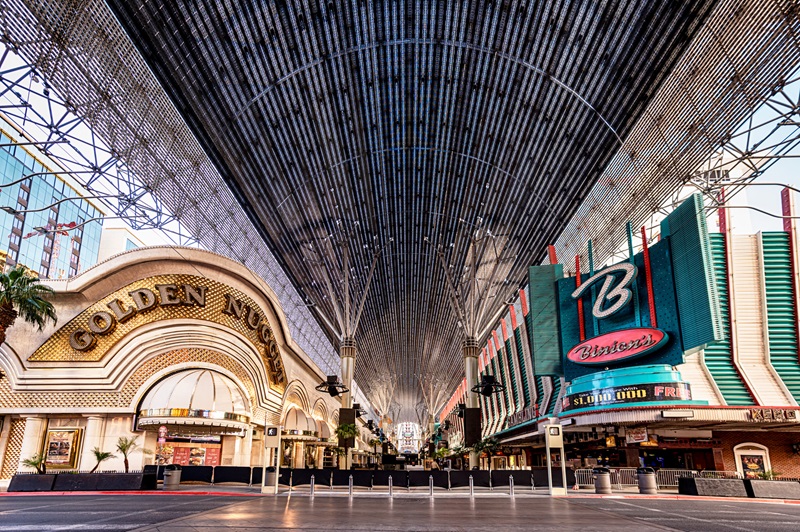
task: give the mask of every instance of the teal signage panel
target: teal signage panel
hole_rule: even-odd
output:
[[[662,239],[668,240],[671,249],[674,280],[674,289],[677,295],[683,351],[691,351],[723,338],[723,324],[718,290],[714,272],[711,247],[707,226],[702,194],[694,194],[674,210],[661,224]]]
[[[529,335],[533,362],[533,375],[563,375],[561,346],[559,342],[559,334],[557,281],[563,278],[563,265],[557,265],[530,266],[529,281],[530,307],[529,311],[533,329]]]

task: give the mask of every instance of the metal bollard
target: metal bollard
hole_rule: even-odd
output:
[[[389,492],[389,496],[390,498],[393,497],[393,477],[391,476],[389,476],[388,482],[389,482],[388,486]]]
[[[351,497],[352,499],[353,493],[353,478],[352,474],[350,475],[349,476],[349,497]]]
[[[312,474],[310,478],[310,496],[312,497],[314,496],[315,488],[315,476]]]
[[[432,497],[433,497],[434,480],[432,475],[430,475],[429,478],[429,496]]]
[[[470,495],[471,497],[474,496],[474,489],[473,478],[471,474],[469,477],[469,485]]]
[[[509,475],[509,493],[512,498],[515,496],[514,489],[514,480],[513,475]]]

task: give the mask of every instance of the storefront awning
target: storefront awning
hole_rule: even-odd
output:
[[[318,434],[316,424],[313,419],[308,417],[303,411],[298,408],[291,408],[287,413],[283,425],[282,438],[288,440],[305,441],[312,442],[318,440]]]

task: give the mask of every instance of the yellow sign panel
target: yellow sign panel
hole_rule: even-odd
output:
[[[207,278],[189,275],[166,275],[146,278],[123,287],[90,306],[58,330],[27,359],[33,362],[58,361],[99,362],[114,345],[141,326],[168,319],[194,319],[223,325],[239,333],[250,341],[262,355],[272,389],[281,392],[285,389],[287,381],[279,350],[271,327],[265,314],[249,296],[231,287]]]

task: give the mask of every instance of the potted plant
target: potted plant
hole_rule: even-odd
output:
[[[115,457],[111,452],[101,451],[99,447],[94,447],[91,452],[94,456],[96,460],[96,464],[89,473],[94,473],[102,462]]]
[[[37,326],[41,331],[49,320],[56,324],[55,310],[52,304],[44,298],[53,294],[53,290],[49,287],[39,283],[38,278],[22,265],[18,265],[7,273],[0,273],[0,343],[4,342],[7,330],[20,315],[24,320]]]
[[[129,437],[119,437],[116,448],[123,456],[124,469],[125,473],[129,473],[129,455],[134,452],[139,451],[146,456],[154,453],[151,450],[142,448],[137,442],[139,436],[133,436]]]
[[[36,469],[37,474],[46,474],[46,455],[43,453],[39,454],[36,454],[29,458],[21,461],[23,465]]]
[[[358,435],[359,431],[355,424],[348,424],[347,423],[338,425],[335,431],[340,443],[344,448],[344,453],[346,457],[345,464],[345,469],[349,467],[349,450],[353,443],[353,439]]]

